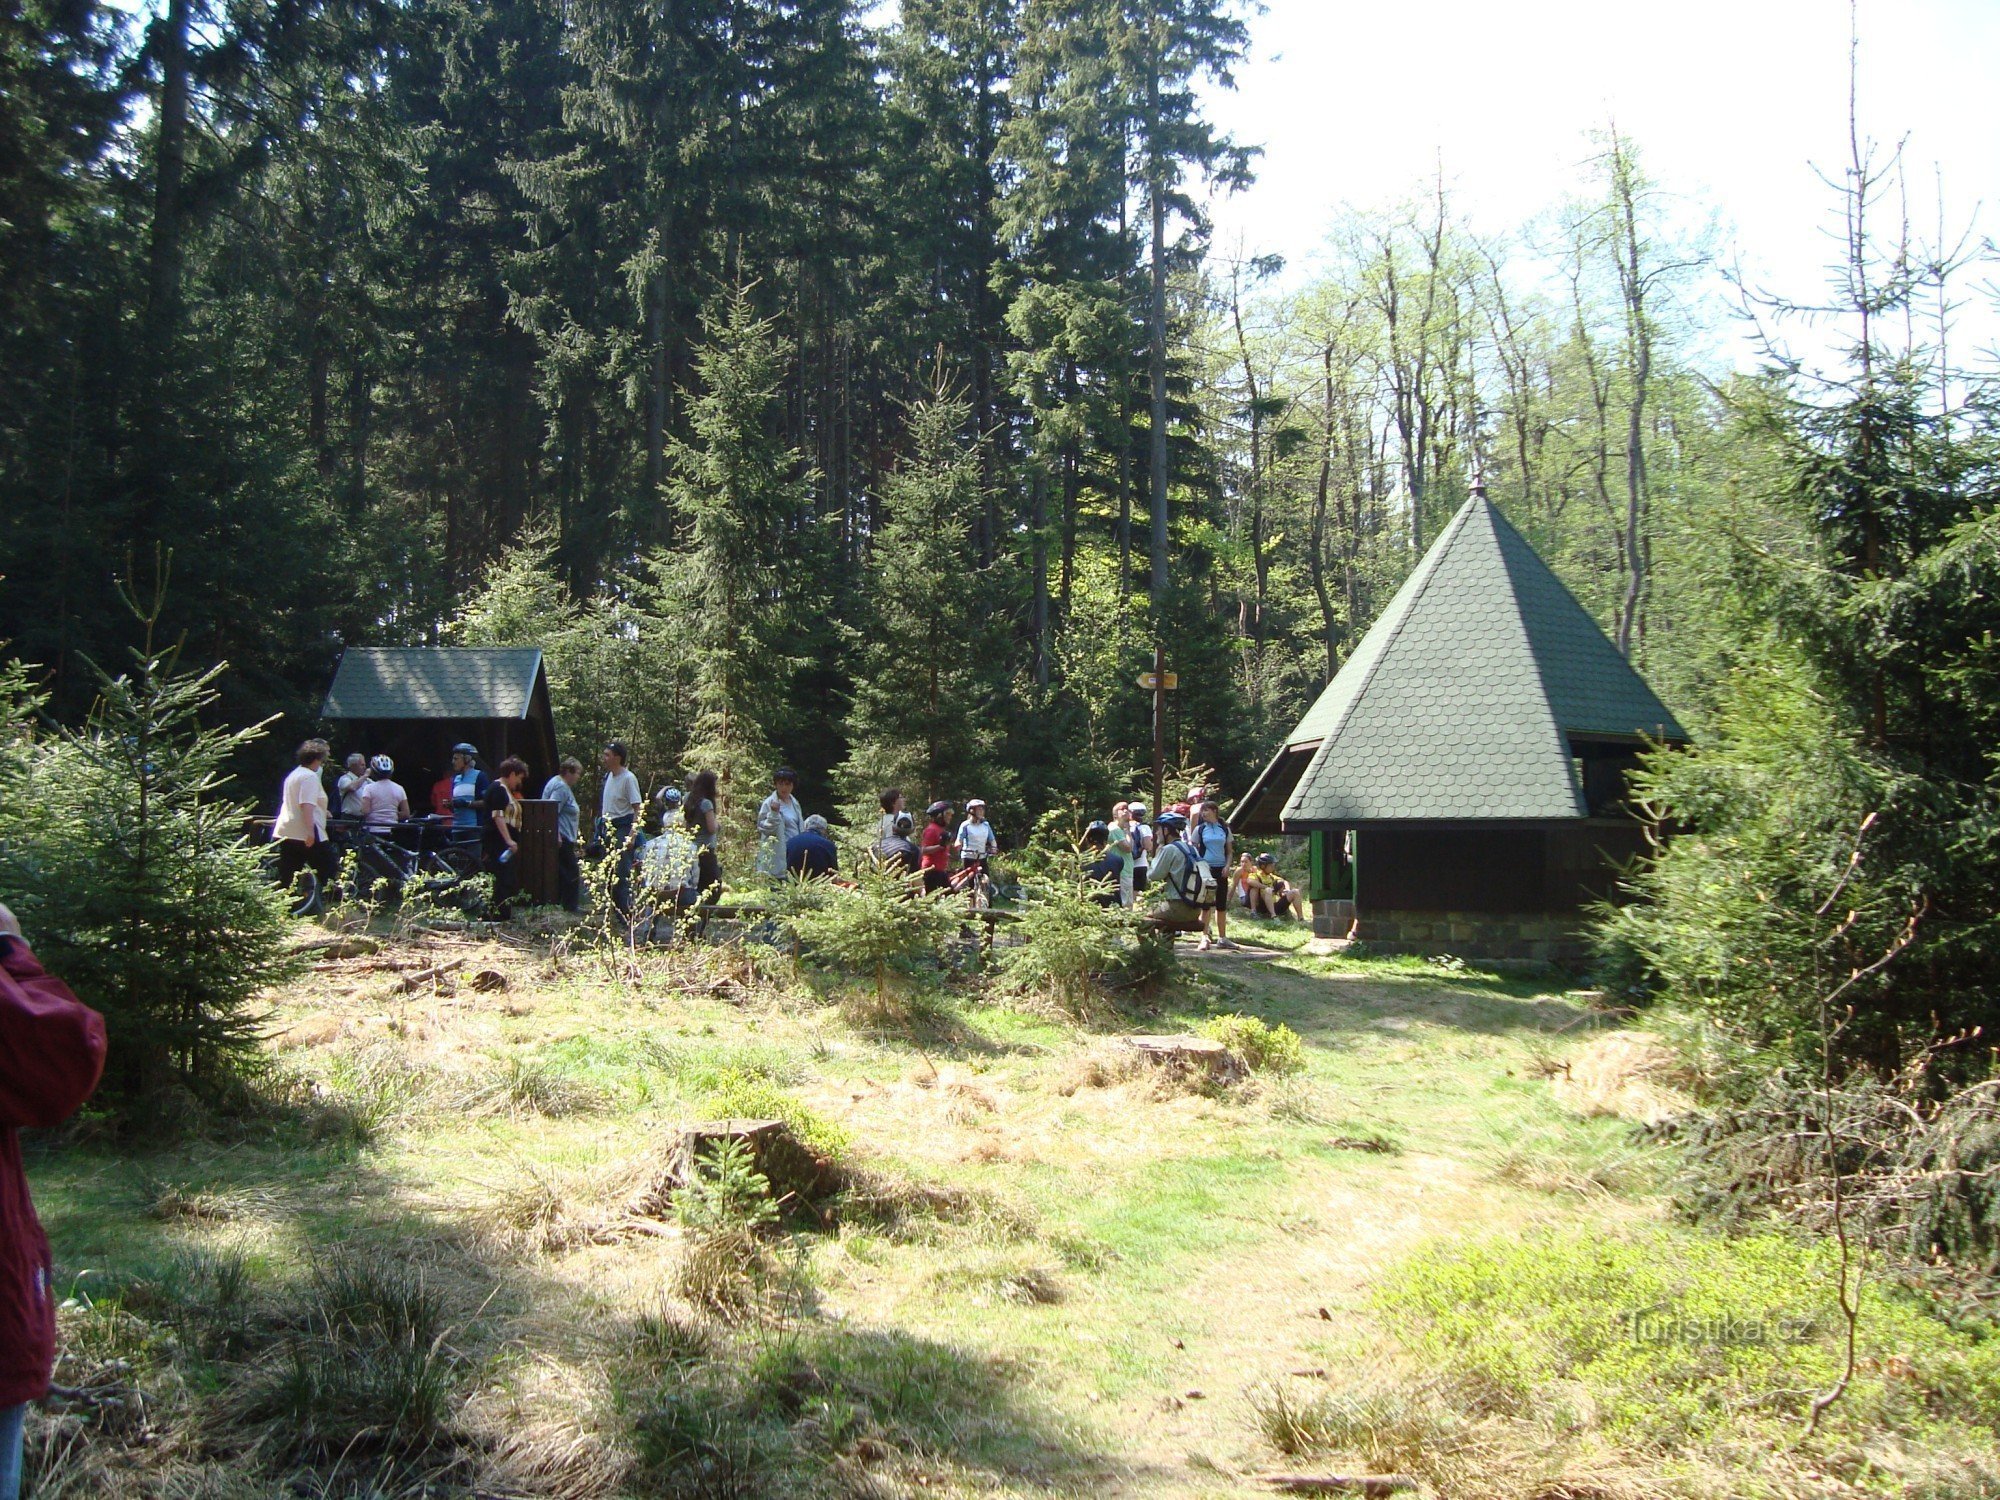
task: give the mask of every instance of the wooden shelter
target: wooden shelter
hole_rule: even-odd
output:
[[[448,770],[450,746],[461,741],[477,746],[487,769],[516,754],[530,765],[529,789],[538,789],[557,766],[557,741],[541,650],[537,648],[432,647],[391,648],[351,647],[343,653],[321,715],[336,726],[335,753],[338,758],[354,751],[391,756],[414,805],[427,802],[431,784]]]
[[[1580,956],[1585,907],[1613,892],[1618,868],[1643,848],[1644,830],[1626,806],[1626,776],[1648,743],[1684,744],[1685,731],[1569,591],[1481,492],[1461,508],[1236,808],[1231,823],[1239,833],[1310,833],[1315,928],[1324,935],[1362,939],[1378,952],[1445,952],[1490,959],[1566,959]]]

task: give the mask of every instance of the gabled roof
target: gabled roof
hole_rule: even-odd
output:
[[[321,715],[328,720],[523,720],[530,716],[543,657],[539,648],[349,648],[344,652]]]
[[[1475,495],[1455,516],[1299,725],[1232,822],[1254,822],[1264,786],[1279,794],[1298,760],[1311,756],[1286,798],[1281,816],[1286,828],[1379,821],[1537,821],[1585,817],[1586,808],[1571,766],[1570,736],[1685,741],[1684,730],[1535,551],[1483,495]]]

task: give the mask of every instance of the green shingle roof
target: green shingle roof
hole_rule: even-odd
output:
[[[1571,766],[1569,735],[1686,740],[1684,730],[1530,545],[1482,495],[1462,507],[1298,726],[1279,758],[1318,745],[1281,813],[1287,827],[1379,821],[1545,820],[1587,816]]]
[[[543,656],[538,648],[352,648],[345,650],[321,715],[328,720],[521,720],[529,716]]]

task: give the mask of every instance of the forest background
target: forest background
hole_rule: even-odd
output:
[[[172,553],[165,631],[197,662],[228,661],[220,716],[282,723],[241,768],[272,785],[347,643],[530,642],[546,648],[566,749],[626,737],[650,782],[713,764],[729,788],[759,787],[774,756],[800,765],[807,800],[859,808],[879,785],[993,799],[1004,820],[1124,792],[1150,753],[1149,698],[1135,683],[1159,638],[1178,674],[1172,750],[1240,793],[1478,476],[1671,704],[1701,731],[1748,646],[1733,536],[1807,547],[1813,516],[1781,504],[1794,373],[1735,374],[1713,355],[1716,245],[1687,238],[1632,142],[1605,128],[1565,200],[1502,234],[1471,234],[1440,178],[1401,205],[1344,216],[1309,281],[1211,244],[1209,194],[1249,180],[1256,154],[1209,124],[1201,102],[1244,57],[1253,17],[1225,0],[906,0],[894,18],[850,0],[169,1],[141,13],[85,0],[33,0],[0,18],[0,641],[43,672],[57,718],[79,719],[137,631],[110,584]],[[1904,317],[1947,322],[1952,254],[1889,228]]]

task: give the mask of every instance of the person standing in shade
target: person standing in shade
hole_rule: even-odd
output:
[[[1211,919],[1215,934],[1213,946],[1226,949],[1237,946],[1227,936],[1229,868],[1233,840],[1227,825],[1221,822],[1218,805],[1211,800],[1197,804],[1194,824],[1189,831],[1189,839],[1212,872],[1220,898],[1212,906],[1204,909],[1203,920],[1204,934],[1198,946],[1204,948],[1211,946],[1209,934]]]
[[[636,860],[638,818],[643,805],[643,797],[637,777],[629,768],[627,747],[621,742],[613,741],[603,749],[600,759],[604,775],[598,811],[612,832],[610,840],[617,860],[613,901],[620,914],[629,914],[631,909],[631,879]]]
[[[881,811],[875,843],[878,853],[881,846],[894,837],[894,826],[896,818],[905,813],[905,797],[899,789],[891,788],[880,793],[879,802]]]
[[[794,794],[797,781],[796,771],[782,765],[773,775],[773,792],[760,804],[756,817],[756,828],[760,836],[760,848],[757,866],[759,873],[779,882],[787,878],[787,848],[790,840],[805,830],[805,816]]]
[[[302,868],[311,867],[322,889],[332,888],[338,874],[335,852],[327,837],[328,798],[320,771],[330,750],[324,740],[310,739],[298,746],[296,768],[289,773],[282,787],[280,807],[272,828],[272,838],[279,844],[277,868],[280,884],[289,892]]]
[[[582,771],[581,761],[565,755],[560,761],[557,775],[549,779],[542,789],[541,800],[556,803],[558,847],[558,901],[566,911],[577,912],[581,906],[580,803],[574,791]]]
[[[951,822],[954,809],[949,802],[936,801],[927,808],[927,821],[920,838],[919,854],[925,894],[932,894],[950,885],[952,835]]]
[[[470,744],[461,742],[451,749],[451,803],[454,839],[469,842],[480,839],[482,826],[481,807],[489,786],[489,778],[477,765],[477,749]]]
[[[696,848],[695,886],[697,898],[721,884],[718,848],[719,824],[719,790],[717,774],[711,770],[696,772],[689,780],[681,814]]]
[[[960,881],[974,907],[978,907],[986,894],[988,862],[998,854],[997,838],[986,816],[986,805],[983,798],[973,797],[966,802],[966,815],[957,832],[956,842],[961,864]]]
[[[501,762],[482,802],[482,840],[486,866],[494,875],[493,904],[497,915],[506,917],[508,905],[520,891],[519,843],[514,834],[520,819],[517,800],[528,769],[524,761],[511,756]]]
[[[369,763],[366,755],[356,752],[346,758],[344,774],[337,780],[336,789],[340,818],[358,819],[363,816],[362,794],[369,780]]]
[[[96,1088],[106,1058],[104,1020],[42,969],[25,942],[13,913],[0,905],[0,1500],[18,1500],[22,1477],[26,1406],[48,1394],[56,1347],[56,1300],[49,1247],[30,1198],[18,1137],[22,1128],[49,1129],[58,1125],[84,1103]]]

